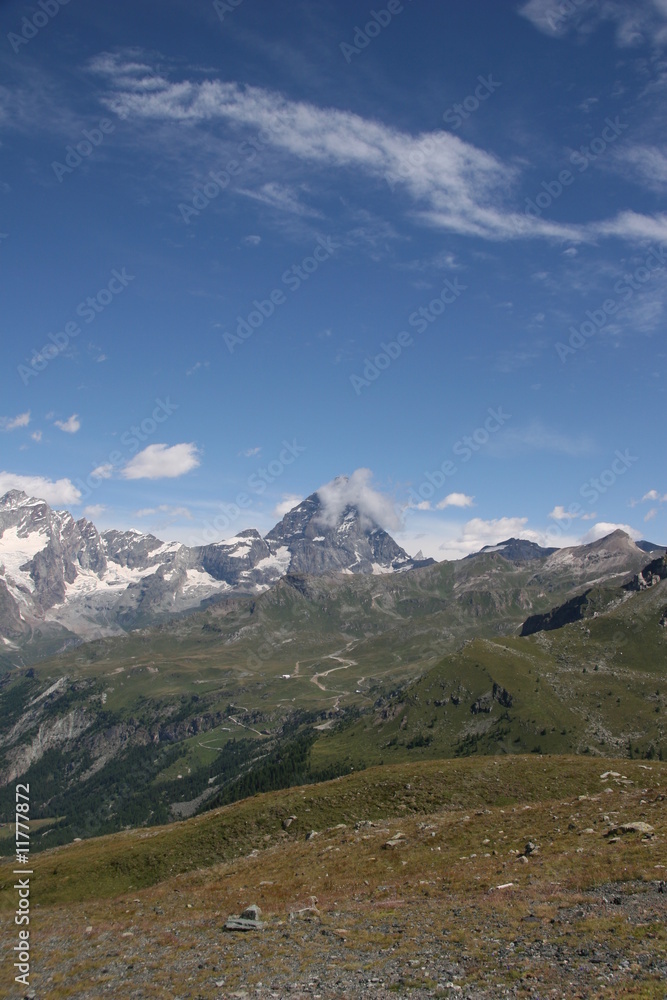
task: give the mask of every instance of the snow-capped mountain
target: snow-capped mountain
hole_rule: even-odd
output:
[[[272,550],[287,549],[291,555],[289,572],[319,575],[330,572],[367,573],[387,573],[403,571],[433,562],[433,560],[412,560],[386,531],[360,514],[355,506],[347,505],[337,517],[332,520],[316,491],[286,514],[283,518],[266,536],[266,541]]]
[[[382,528],[349,504],[331,524],[317,492],[289,512],[264,538],[254,529],[245,530],[230,539],[194,548],[139,532],[110,530],[101,533],[85,517],[75,521],[70,512],[53,510],[45,502],[15,490],[0,497],[0,641],[10,647],[38,636],[61,641],[77,637],[94,638],[149,622],[169,614],[198,607],[205,599],[233,592],[260,593],[289,572],[320,574],[332,572],[365,573],[391,573],[427,564],[433,560],[413,560]]]

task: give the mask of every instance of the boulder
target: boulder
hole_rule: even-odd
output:
[[[237,931],[262,930],[266,925],[261,920],[261,909],[255,903],[245,909],[240,915],[233,914],[229,916],[224,926],[224,930]]]

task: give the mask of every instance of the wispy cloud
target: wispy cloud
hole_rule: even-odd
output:
[[[619,47],[636,47],[643,44],[661,46],[667,43],[667,7],[663,0],[582,0],[566,3],[559,0],[528,0],[518,11],[540,31],[553,37],[563,37],[572,32],[582,36],[588,36],[601,25],[607,22],[614,24],[616,42]]]
[[[364,176],[407,195],[406,213],[426,226],[490,240],[541,239],[571,242],[591,242],[603,235],[635,240],[667,238],[667,219],[663,216],[646,216],[622,211],[615,219],[578,225],[533,217],[515,208],[521,169],[445,130],[412,134],[351,112],[288,99],[276,91],[219,80],[171,82],[159,74],[151,78],[151,87],[144,87],[147,64],[138,58],[124,64],[120,57],[100,57],[95,67],[104,73],[109,89],[102,99],[107,108],[123,117],[156,124],[156,128],[187,125],[190,140],[199,126],[203,151],[209,150],[212,126],[221,121],[263,136],[268,147],[311,167],[321,167],[323,182],[332,169]],[[256,188],[236,186],[237,191],[282,211],[303,216],[321,214],[311,205],[305,205],[299,189],[272,179]],[[533,13],[540,9],[548,7],[536,0]],[[144,142],[155,142],[155,136],[144,135]],[[529,3],[522,11],[528,16]]]
[[[269,182],[262,185],[259,189],[255,190],[240,188],[239,193],[282,212],[287,212],[302,216],[322,218],[321,212],[306,205],[299,197],[299,193],[296,189],[274,182]]]
[[[94,518],[98,517],[107,510],[106,505],[102,504],[93,504],[85,507],[82,512],[84,516],[90,518]]]
[[[593,449],[593,442],[587,435],[575,437],[552,430],[538,421],[534,421],[525,427],[508,429],[487,445],[487,450],[499,456],[528,453],[533,451],[548,452],[576,457],[590,453]]]
[[[7,431],[11,431],[20,428],[26,427],[30,424],[31,414],[29,410],[12,418],[6,417],[0,418],[0,430]]]
[[[167,504],[162,504],[153,508],[143,508],[134,512],[134,516],[141,518],[154,516],[158,514],[166,514],[173,518],[184,518],[188,520],[192,520],[192,513],[187,507],[181,506],[175,506]]]
[[[661,193],[667,188],[667,151],[663,148],[641,144],[621,147],[615,152],[615,164],[629,168],[623,171],[625,177],[631,180],[636,180],[648,189]]]
[[[170,446],[163,443],[150,445],[133,457],[122,470],[122,476],[126,479],[145,479],[176,478],[191,471],[200,465],[200,459],[197,447],[194,443],[183,443]]]
[[[105,463],[92,470],[91,477],[95,478],[108,479],[112,476],[114,469],[113,465],[110,463]]]

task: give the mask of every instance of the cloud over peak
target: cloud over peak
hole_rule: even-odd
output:
[[[388,530],[400,530],[401,522],[393,499],[372,487],[372,471],[366,468],[359,468],[348,477],[340,476],[316,490],[322,506],[318,521],[326,526],[331,527],[336,526],[347,506],[356,508],[362,520],[367,525],[376,524]]]

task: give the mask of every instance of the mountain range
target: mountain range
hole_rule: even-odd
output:
[[[385,531],[351,506],[346,506],[332,524],[318,493],[312,494],[286,514],[264,538],[256,529],[247,529],[224,541],[193,547],[176,542],[166,542],[135,530],[99,532],[91,520],[76,519],[66,510],[53,510],[46,502],[13,489],[0,499],[0,639],[6,656],[16,652],[19,662],[57,651],[74,641],[116,634],[201,605],[205,601],[231,594],[260,594],[289,572],[319,575],[330,573],[373,574],[403,572],[434,561],[411,558]]]

